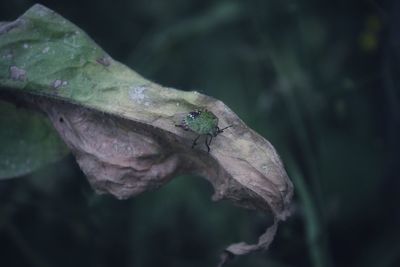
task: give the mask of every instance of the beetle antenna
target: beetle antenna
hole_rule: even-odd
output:
[[[222,133],[225,129],[232,127],[234,125],[230,125],[221,129],[218,129],[218,133]]]

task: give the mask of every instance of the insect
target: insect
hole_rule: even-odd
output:
[[[206,136],[205,140],[205,144],[207,148],[208,152],[210,152],[210,146],[212,139],[222,132],[233,125],[230,125],[224,128],[220,129],[218,126],[218,119],[212,112],[205,109],[198,109],[185,114],[180,124],[174,125],[181,128],[186,131],[191,131],[199,135],[193,140],[192,148],[194,148],[197,144],[198,139],[202,136]]]

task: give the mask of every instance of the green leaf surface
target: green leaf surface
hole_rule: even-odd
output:
[[[197,92],[187,92],[161,86],[145,79],[124,65],[115,61],[99,47],[80,29],[54,12],[40,5],[35,5],[14,22],[2,24],[0,28],[0,85],[17,94],[29,95],[31,103],[43,110],[77,159],[78,163],[93,187],[99,192],[106,192],[123,199],[160,187],[178,175],[188,173],[203,176],[211,182],[215,189],[214,200],[227,199],[242,207],[270,212],[275,216],[275,222],[260,238],[257,244],[238,243],[226,248],[231,254],[240,255],[261,249],[267,249],[273,238],[279,221],[286,218],[293,188],[280,159],[272,145],[248,127],[222,102]],[[228,125],[233,125],[213,140],[210,153],[203,147],[190,148],[196,134],[175,127],[182,115],[199,108],[206,108],[218,117],[221,128]]]
[[[29,110],[17,107],[10,103],[0,101],[0,169],[0,179],[11,178],[21,176],[29,173],[37,169],[43,165],[56,161],[66,155],[68,149],[55,131],[52,125],[44,117]]]

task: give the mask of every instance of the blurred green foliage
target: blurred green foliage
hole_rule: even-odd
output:
[[[0,140],[2,140],[0,154],[0,179],[12,178],[28,174],[46,164],[54,162],[61,159],[68,153],[68,149],[61,139],[53,129],[49,121],[40,114],[36,114],[23,108],[19,108],[12,104],[0,100],[0,124],[2,128],[0,131]]]
[[[281,225],[277,238],[268,253],[248,256],[235,261],[229,266],[400,266],[399,222],[398,204],[400,200],[399,161],[399,140],[400,118],[399,89],[400,37],[398,32],[400,5],[397,1],[298,1],[189,1],[185,0],[109,1],[71,1],[39,1],[78,25],[112,56],[146,77],[166,86],[199,91],[223,100],[249,125],[272,142],[281,155],[296,186],[293,217]],[[108,196],[98,196],[91,189],[71,156],[20,179],[0,182],[0,215],[1,265],[14,266],[215,266],[220,250],[229,243],[245,239],[252,242],[265,227],[266,219],[223,203],[213,204],[209,199],[213,189],[205,182],[195,177],[179,177],[159,191],[121,202]],[[32,0],[0,2],[0,21],[13,20],[32,5]]]

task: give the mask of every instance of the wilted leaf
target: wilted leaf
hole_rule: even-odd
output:
[[[147,80],[125,66],[115,61],[100,48],[81,30],[52,11],[40,5],[35,5],[16,21],[0,26],[0,55],[3,59],[0,64],[0,84],[15,92],[33,95],[30,100],[47,113],[53,124],[75,156],[80,166],[97,192],[106,192],[123,199],[160,187],[178,174],[189,173],[198,174],[208,179],[215,188],[214,200],[229,199],[239,206],[273,213],[276,219],[274,224],[259,241],[257,245],[237,244],[228,247],[229,253],[236,255],[246,254],[252,251],[268,247],[276,230],[277,223],[288,215],[288,207],[292,194],[292,185],[277,154],[271,144],[249,128],[222,102],[196,92],[186,92],[163,87]],[[191,145],[194,135],[175,126],[177,114],[185,113],[203,106],[218,116],[220,126],[234,125],[213,140],[210,154],[202,146],[192,150]]]

